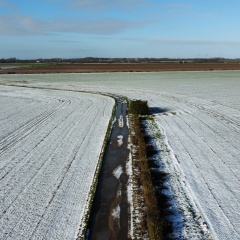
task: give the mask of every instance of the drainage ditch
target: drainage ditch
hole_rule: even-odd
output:
[[[128,141],[129,133],[126,116],[127,103],[123,98],[115,97],[117,106],[115,113],[115,118],[116,120],[113,124],[111,133],[105,153],[95,195],[89,220],[86,239],[102,240],[113,239],[128,239],[129,221],[129,206],[127,192],[128,177],[126,169],[126,164],[129,156]]]

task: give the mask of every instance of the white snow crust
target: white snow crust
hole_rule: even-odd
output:
[[[83,221],[88,206],[89,194],[96,169],[114,102],[111,98],[90,94],[59,91],[39,90],[0,86],[0,100],[1,104],[0,113],[0,239],[76,239],[81,232],[84,225]]]
[[[130,150],[128,160],[126,166],[126,171],[129,177],[128,180],[127,188],[127,192],[128,202],[130,207],[130,211],[132,214],[133,210],[133,182],[132,175],[133,177],[132,161],[132,157],[131,152]],[[129,221],[129,236],[133,238],[133,229],[134,231],[133,224],[133,216],[131,213],[131,219]],[[129,142],[128,147],[129,151],[131,148],[130,139],[130,135],[128,141]],[[127,125],[129,126],[128,122]]]
[[[181,210],[184,216],[188,216],[188,204],[190,209],[194,208],[194,212],[201,218],[204,225],[195,226],[191,217],[185,219],[183,230],[189,225],[191,231],[182,231],[182,239],[199,239],[199,232],[206,226],[208,227],[213,239],[240,240],[240,193],[239,189],[240,153],[239,149],[240,143],[240,71],[212,71],[210,72],[172,72],[150,73],[117,73],[83,74],[29,75],[0,75],[0,84],[24,85],[38,87],[74,90],[80,90],[118,94],[134,99],[148,100],[149,105],[155,113],[155,119],[158,127],[165,136],[166,144],[169,148],[169,153],[166,157],[169,168],[172,172],[173,177],[182,182],[181,187],[171,181],[173,194],[176,201],[176,209]],[[11,154],[11,161],[6,157],[1,157],[2,171],[4,178],[2,198],[6,198],[2,212],[11,217],[8,225],[2,223],[6,232],[14,231],[13,234],[21,234],[22,222],[31,229],[35,222],[30,220],[19,221],[18,214],[28,219],[42,219],[42,215],[34,214],[38,211],[28,207],[19,208],[15,213],[11,201],[17,197],[20,193],[24,194],[29,188],[34,189],[34,180],[29,180],[43,174],[45,165],[41,166],[41,162],[36,161],[36,170],[40,173],[26,177],[23,185],[13,192],[10,198],[8,189],[29,171],[23,167],[37,157],[39,151],[31,151],[28,155],[29,149],[39,146],[44,155],[48,155],[44,140],[38,145],[36,135],[24,146],[19,154],[18,147]],[[0,124],[2,140],[7,138],[10,146],[16,137],[21,142],[20,148],[30,132],[34,130],[27,116],[34,116],[35,110],[24,108],[22,103],[15,99],[14,103],[8,101],[8,94],[15,96],[19,95],[18,89],[8,92],[6,87],[1,86],[2,92],[1,102],[5,107],[1,109],[1,122],[7,126]],[[69,104],[65,101],[60,104],[57,100],[46,94],[44,100],[36,95],[34,99],[46,105],[46,116],[57,114],[58,110],[66,108]],[[25,162],[20,162],[12,174],[7,177],[14,165],[19,162],[18,157],[27,155]],[[34,209],[42,208],[38,204],[40,198],[34,199],[30,196],[31,201],[35,204]],[[35,105],[26,93],[24,100],[28,106]],[[37,114],[36,119],[37,124],[42,125],[45,117]],[[21,114],[22,124],[18,120],[18,115],[10,112],[21,112],[22,108],[26,114]],[[46,128],[57,127],[51,121],[47,120]],[[56,152],[61,151],[62,147],[49,140],[55,149],[59,148]],[[53,211],[57,211],[59,205],[51,204]],[[48,220],[50,215],[46,214],[43,221],[57,222]],[[47,162],[51,163],[55,156],[50,155]],[[185,196],[189,201],[181,202],[181,196]],[[63,134],[66,126],[63,121],[61,127]],[[175,168],[182,176],[177,178]],[[53,234],[61,234],[61,230],[56,230]],[[27,124],[29,130],[24,130],[24,124]],[[41,199],[48,201],[43,193]],[[23,214],[24,211],[29,211],[33,214]],[[42,184],[48,184],[44,177]],[[63,171],[61,163],[58,171]],[[26,201],[22,201],[22,205],[27,205]],[[48,106],[47,101],[51,102],[51,107]],[[63,138],[59,132],[58,139]],[[5,163],[10,164],[4,169]],[[47,133],[41,133],[44,138]],[[45,109],[43,105],[38,109]],[[13,121],[8,121],[9,116]],[[53,167],[50,171],[57,170]],[[52,185],[49,189],[55,189]],[[65,213],[59,211],[60,215]],[[10,181],[10,186],[6,184]],[[197,228],[196,233],[193,228]],[[4,209],[8,210],[4,213]]]

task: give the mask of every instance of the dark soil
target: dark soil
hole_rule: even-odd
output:
[[[20,67],[8,69],[0,69],[0,74],[27,74],[50,73],[82,73],[105,72],[149,72],[172,71],[200,71],[223,70],[240,70],[240,64],[236,63],[175,63],[85,63],[83,64],[61,64],[45,66]]]

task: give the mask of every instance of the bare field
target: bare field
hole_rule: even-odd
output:
[[[83,73],[106,72],[150,72],[173,71],[198,71],[221,70],[240,70],[240,64],[236,63],[186,63],[182,64],[176,63],[128,63],[130,64],[122,63],[123,64],[115,63],[85,63],[83,64],[65,64],[40,66],[36,66],[20,68],[20,67],[8,69],[0,69],[0,74],[8,74],[6,73],[15,74],[27,74],[50,73]]]

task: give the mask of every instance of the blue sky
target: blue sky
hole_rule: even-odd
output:
[[[158,57],[181,58],[214,57],[240,58],[240,33],[239,29],[240,17],[240,0],[228,0],[197,0],[193,1],[187,0],[178,1],[173,0],[67,0],[0,0],[0,58],[7,58],[14,57],[22,59],[41,58],[51,58],[56,57],[63,58],[94,57]]]

